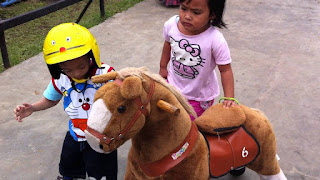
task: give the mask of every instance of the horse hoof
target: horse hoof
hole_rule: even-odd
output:
[[[240,176],[245,172],[246,168],[247,167],[241,167],[230,171],[230,174],[233,176]]]

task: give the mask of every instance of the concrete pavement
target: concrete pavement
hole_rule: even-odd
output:
[[[320,65],[319,61],[320,53],[320,0],[307,0],[302,2],[297,0],[286,0],[282,1],[272,0],[267,1],[259,0],[241,0],[233,1],[229,0],[226,7],[225,20],[228,25],[228,29],[222,31],[229,44],[233,60],[232,64],[234,73],[236,97],[242,104],[262,110],[269,118],[274,128],[277,139],[278,154],[281,158],[280,163],[281,167],[288,179],[293,180],[307,179],[312,180],[320,179],[320,152],[319,123],[320,101]],[[0,180],[53,180],[58,174],[59,157],[68,122],[61,103],[49,110],[35,113],[30,117],[26,118],[23,123],[17,123],[13,117],[13,110],[16,105],[25,102],[34,102],[42,97],[42,93],[51,79],[41,53],[11,68],[0,74],[0,96],[1,102],[0,117]],[[89,29],[97,39],[100,48],[102,61],[118,69],[131,66],[137,67],[145,66],[157,74],[159,68],[159,62],[163,43],[162,32],[163,23],[171,16],[178,13],[178,8],[167,8],[163,6],[156,0],[145,0],[126,11],[115,15],[101,24]],[[126,166],[126,159],[130,141],[119,149],[119,179],[123,179]],[[258,176],[248,169],[245,174],[239,178],[225,176],[219,179],[257,180]]]

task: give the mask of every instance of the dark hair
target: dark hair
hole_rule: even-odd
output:
[[[207,3],[210,11],[210,15],[215,15],[215,17],[213,21],[211,23],[212,26],[215,26],[221,28],[227,28],[226,25],[223,20],[223,16],[225,5],[225,0],[207,0]],[[180,3],[187,1],[187,4],[191,2],[193,0],[180,0]]]

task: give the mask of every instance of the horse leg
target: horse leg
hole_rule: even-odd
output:
[[[286,180],[285,176],[280,168],[278,161],[276,157],[276,140],[274,132],[270,123],[266,116],[260,111],[245,107],[242,107],[245,113],[247,118],[245,124],[244,122],[244,127],[256,138],[260,145],[260,153],[258,157],[249,165],[247,167],[258,173],[261,179],[266,180]]]

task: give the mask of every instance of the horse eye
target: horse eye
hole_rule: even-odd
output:
[[[117,110],[120,114],[121,113],[125,112],[126,108],[125,106],[119,106]]]

